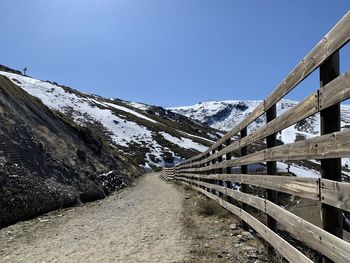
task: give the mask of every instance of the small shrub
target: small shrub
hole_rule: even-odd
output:
[[[184,188],[186,191],[191,190],[192,190],[191,186],[187,184],[183,186],[185,187]]]
[[[220,214],[218,213],[222,211],[220,210],[222,209],[219,204],[218,205],[215,201],[206,199],[200,199],[197,204],[198,208],[198,213],[201,215],[210,216]]]
[[[193,218],[188,217],[188,218],[185,219],[183,224],[184,224],[185,227],[189,229],[192,229],[196,227],[196,226],[195,222]]]
[[[182,182],[178,180],[174,180],[173,182],[177,185],[182,186]]]

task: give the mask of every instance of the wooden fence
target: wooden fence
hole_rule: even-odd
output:
[[[350,262],[350,243],[343,240],[342,211],[350,212],[350,183],[341,182],[341,157],[350,157],[350,129],[340,129],[340,102],[350,98],[350,70],[340,75],[339,71],[339,50],[350,40],[350,12],[348,12],[297,65],[272,93],[249,115],[240,123],[204,152],[186,160],[172,168],[163,168],[164,178],[180,180],[212,199],[239,217],[259,234],[289,262],[313,262],[278,234],[277,223],[281,225],[296,239],[322,254],[325,262]],[[284,193],[321,202],[322,228],[315,225],[295,215],[276,204],[278,191]],[[289,144],[276,146],[276,133],[309,117],[320,112],[321,136]],[[294,107],[277,116],[275,104],[318,68],[320,69],[320,87]],[[316,159],[321,161],[321,178],[312,178],[277,175],[276,161],[301,160]],[[247,165],[266,162],[266,175],[248,174]],[[266,124],[248,135],[247,127],[263,114],[266,114]],[[267,215],[266,225],[248,212],[248,207],[254,207]],[[250,144],[266,139],[266,149],[248,153],[247,148]],[[266,189],[266,198],[247,193],[248,185]],[[232,168],[239,166],[241,170],[240,174],[231,174]],[[234,182],[241,185],[240,191],[231,189]],[[240,150],[240,156],[234,159],[232,153]],[[239,208],[233,200],[242,204]]]

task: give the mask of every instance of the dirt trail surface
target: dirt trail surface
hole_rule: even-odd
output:
[[[30,221],[22,222],[0,230],[0,262],[128,262],[182,262],[186,257],[190,243],[183,235],[181,220],[183,209],[182,203],[184,197],[174,186],[163,181],[158,174],[146,174],[136,182],[136,187],[130,187],[103,200],[77,207],[56,211]]]

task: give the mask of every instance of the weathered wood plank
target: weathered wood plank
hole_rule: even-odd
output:
[[[321,202],[341,209],[350,212],[350,184],[348,183],[338,182],[330,180],[325,179],[321,179],[321,189],[320,187]]]
[[[347,99],[350,98],[350,71],[347,71],[347,72],[343,74],[326,85],[321,87],[319,93],[319,105],[320,109],[324,109],[335,104]]]
[[[350,255],[350,243],[347,242],[308,222],[286,210],[269,201],[266,201],[266,206],[265,210],[267,214],[274,218],[282,225],[283,225],[290,234],[299,240],[305,243],[312,248],[320,252],[324,255],[335,262],[348,262]]]
[[[259,197],[247,194],[220,186],[197,181],[189,179],[182,178],[182,180],[198,185],[204,185],[208,188],[214,189],[232,197],[237,200],[252,206],[266,213],[272,217],[285,227],[288,232],[296,238],[305,243],[309,246],[336,262],[346,262],[350,257],[350,243],[343,240],[312,224],[295,215],[270,201]],[[241,210],[242,213],[245,210]]]
[[[298,250],[292,246],[286,241],[277,234],[268,228],[262,223],[251,215],[243,210],[241,212],[241,218],[254,229],[271,245],[286,259],[290,262],[314,262],[308,258]]]
[[[317,159],[334,158],[345,157],[350,156],[350,130],[346,129],[346,130],[316,137],[311,139],[301,141],[291,144],[279,146],[272,148],[266,151],[265,160],[289,160],[312,159]]]
[[[331,181],[332,180],[314,178],[292,177],[285,176],[263,175],[237,174],[213,174],[209,175],[189,174],[179,174],[176,178],[185,178],[206,179],[215,179],[235,182],[238,183],[243,183],[277,191],[313,200],[319,200],[323,203],[336,207],[345,211],[350,211],[350,183]]]
[[[284,176],[262,175],[245,175],[241,177],[241,182],[244,183],[273,190],[280,192],[291,194],[297,196],[314,200],[319,200],[319,183],[318,185],[319,180],[315,178],[310,178],[294,177]]]
[[[237,216],[241,218],[257,232],[263,238],[277,250],[281,254],[290,262],[294,262],[297,263],[302,262],[306,262],[310,263],[312,261],[299,251],[278,235],[265,226],[265,225],[248,213],[234,205],[231,204],[223,200],[217,196],[210,193],[196,186],[191,186],[196,190],[202,193],[211,199],[216,201],[222,206]]]
[[[278,146],[258,152],[242,157],[222,162],[222,163],[211,165],[206,167],[198,168],[181,169],[180,172],[196,172],[209,171],[207,170],[236,166],[246,164],[259,163],[267,161],[292,160],[313,159],[339,158],[350,156],[350,129],[346,129],[343,131],[337,132],[305,140],[290,144]]]
[[[288,176],[264,175],[238,174],[213,174],[209,175],[189,174],[179,174],[178,177],[192,178],[201,179],[215,179],[234,182],[237,183],[243,183],[277,191],[313,200],[320,200],[319,193],[319,178],[308,178]]]

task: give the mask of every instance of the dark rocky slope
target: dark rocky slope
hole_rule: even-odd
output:
[[[102,198],[113,191],[131,183],[132,178],[140,173],[138,169],[128,163],[126,159],[118,154],[113,148],[102,139],[93,134],[88,128],[79,126],[62,114],[50,110],[38,99],[28,94],[4,76],[0,76],[0,228],[17,221],[30,218],[52,210]]]

